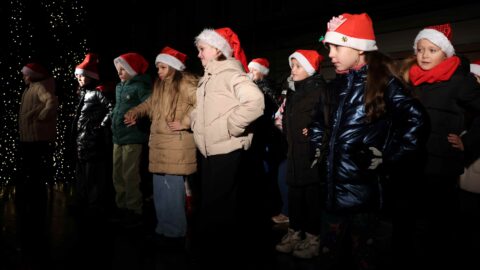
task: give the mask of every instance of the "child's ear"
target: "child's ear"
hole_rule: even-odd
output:
[[[359,50],[359,55],[361,55],[365,54],[365,51]]]

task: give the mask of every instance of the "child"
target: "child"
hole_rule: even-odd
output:
[[[200,80],[197,91],[197,105],[192,114],[192,127],[196,144],[201,154],[200,160],[201,196],[198,228],[202,243],[207,247],[202,250],[207,255],[212,255],[224,259],[236,253],[231,248],[240,248],[239,238],[234,237],[238,232],[235,226],[240,220],[237,214],[239,199],[237,192],[238,184],[248,179],[241,179],[240,174],[248,168],[241,165],[246,151],[251,145],[253,134],[248,127],[256,119],[263,114],[264,106],[263,94],[254,83],[250,80],[245,72],[248,68],[245,55],[242,49],[237,35],[228,27],[218,29],[205,29],[195,38],[195,44],[199,52],[198,56],[205,70],[204,75]]]
[[[264,114],[254,122],[254,129],[255,136],[253,140],[252,147],[257,154],[254,155],[261,158],[261,162],[268,180],[266,188],[263,195],[267,202],[268,206],[267,210],[275,223],[288,223],[288,217],[286,212],[281,213],[282,203],[286,204],[287,201],[282,202],[278,184],[278,170],[280,162],[284,159],[285,154],[283,150],[282,143],[283,138],[281,133],[275,126],[273,120],[274,115],[278,108],[276,93],[268,79],[269,71],[269,61],[265,58],[255,58],[249,62],[248,66],[249,70],[248,74],[263,93],[265,104]]]
[[[98,66],[97,68],[98,59],[97,55],[92,53],[88,53],[83,62],[76,66],[75,71],[75,75],[79,84],[79,103],[78,103],[73,127],[76,138],[76,201],[75,206],[83,208],[91,214],[101,214],[108,208],[108,186],[107,177],[110,173],[106,171],[109,168],[107,158],[111,156],[106,152],[111,150],[105,140],[106,134],[110,134],[110,115],[114,105],[104,96],[103,92],[98,89],[99,81]]]
[[[378,211],[384,198],[381,179],[385,170],[396,168],[413,156],[422,143],[425,121],[422,108],[418,101],[409,96],[400,80],[396,78],[392,69],[391,60],[378,52],[371,19],[366,13],[358,14],[345,14],[333,17],[327,25],[327,32],[323,41],[329,47],[329,56],[337,72],[346,76],[338,76],[342,80],[329,87],[334,87],[339,97],[338,107],[331,119],[331,136],[327,148],[323,148],[324,124],[324,117],[319,116],[310,132],[312,143],[319,149],[328,149],[326,155],[325,205],[327,212],[325,219],[328,231],[326,236],[334,235],[334,250],[342,250],[338,245],[345,244],[345,239],[352,241],[348,246],[354,249],[345,253],[352,255],[357,269],[374,269],[378,266],[375,258],[376,240],[374,236],[378,223]]]
[[[427,143],[427,150],[428,154],[425,167],[421,176],[423,186],[416,186],[421,190],[425,208],[427,227],[427,241],[425,263],[438,262],[437,267],[454,267],[457,262],[451,254],[455,252],[454,237],[457,221],[454,217],[458,215],[458,177],[464,172],[464,142],[471,140],[473,135],[469,130],[474,129],[476,125],[472,125],[464,136],[459,136],[465,129],[465,112],[476,117],[480,111],[480,87],[475,78],[469,71],[469,61],[456,55],[451,40],[452,32],[450,24],[442,24],[428,27],[420,31],[416,37],[413,45],[416,61],[409,69],[409,82],[413,85],[415,94],[427,110],[431,125],[431,130]],[[437,260],[438,256],[443,260]]]
[[[148,133],[143,129],[139,128],[138,125],[129,127],[124,123],[124,116],[127,111],[143,102],[150,96],[151,90],[151,84],[150,77],[145,73],[148,67],[148,63],[140,54],[134,53],[125,53],[114,59],[114,63],[121,81],[116,85],[116,101],[112,116],[113,152],[113,182],[116,193],[115,200],[120,211],[125,213],[123,221],[125,226],[129,227],[138,225],[142,222],[141,218],[143,202],[142,194],[140,190],[140,164],[143,144],[148,140]]]
[[[305,130],[312,122],[312,115],[315,105],[320,98],[321,92],[325,91],[325,81],[321,75],[317,73],[323,58],[316,50],[298,50],[289,56],[289,64],[291,68],[291,78],[294,83],[294,88],[287,93],[283,121],[283,131],[287,139],[288,146],[287,155],[287,173],[289,221],[290,221],[288,232],[276,246],[277,251],[285,253],[293,253],[294,257],[305,258],[311,258],[319,254],[319,239],[321,224],[320,180],[317,166],[312,166],[310,145],[308,137],[304,135]]]
[[[16,214],[18,215],[17,226],[21,246],[27,253],[37,254],[43,247],[47,240],[46,226],[47,222],[47,202],[48,196],[46,184],[51,185],[54,180],[54,145],[56,134],[58,99],[55,93],[55,80],[45,68],[37,63],[27,63],[21,71],[26,87],[21,97],[18,119],[20,168],[19,177],[15,183],[15,198]]]
[[[149,116],[151,120],[151,129],[149,143],[149,169],[153,174],[153,196],[157,220],[155,231],[157,236],[183,240],[187,231],[187,222],[185,212],[185,190],[184,177],[193,173],[197,170],[196,155],[196,148],[190,128],[190,120],[189,115],[195,104],[197,80],[194,76],[184,71],[185,67],[186,55],[170,47],[165,47],[156,58],[155,62],[158,72],[158,79],[154,85],[153,93],[147,100],[125,113],[125,124],[130,127],[136,124],[137,117]]]

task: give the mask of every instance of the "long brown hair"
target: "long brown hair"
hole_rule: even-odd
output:
[[[169,66],[169,71],[167,76],[163,81],[158,77],[154,85],[154,92],[153,94],[158,101],[158,106],[161,106],[161,110],[164,114],[167,121],[174,121],[176,116],[175,114],[176,112],[178,101],[180,93],[180,84],[183,77],[183,73]]]
[[[365,97],[365,109],[367,117],[367,121],[370,122],[382,116],[386,111],[386,106],[384,96],[385,91],[392,77],[399,78],[398,73],[398,66],[393,59],[377,51],[365,52],[368,68]]]

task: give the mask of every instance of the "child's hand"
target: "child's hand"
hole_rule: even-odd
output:
[[[136,124],[136,115],[130,113],[126,113],[124,116],[124,124],[128,127],[132,126]]]
[[[460,136],[459,136],[455,134],[448,134],[447,138],[449,142],[450,144],[451,142],[452,147],[456,148],[462,151],[464,151],[464,147],[463,142]]]
[[[302,131],[302,133],[304,136],[308,136],[308,129],[307,128],[303,128]]]
[[[167,124],[170,129],[170,130],[175,131],[179,131],[183,130],[183,128],[180,123],[179,121],[174,121],[172,122],[167,122]]]

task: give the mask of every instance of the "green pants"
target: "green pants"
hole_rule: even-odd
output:
[[[115,199],[117,207],[121,209],[128,209],[133,211],[138,214],[142,213],[143,198],[140,189],[140,183],[141,179],[139,170],[142,150],[142,144],[132,144],[122,145],[114,144],[113,151],[113,184],[116,192]]]

